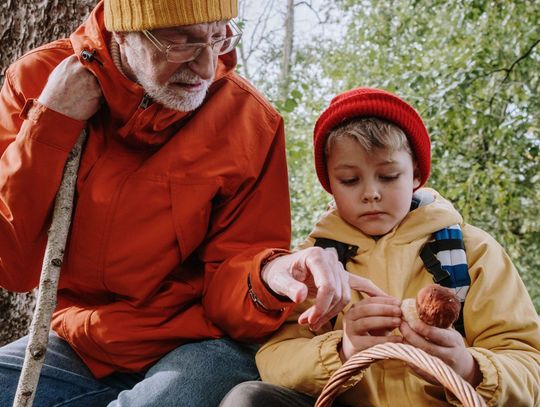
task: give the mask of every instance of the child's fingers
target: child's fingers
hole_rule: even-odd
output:
[[[455,344],[454,336],[451,330],[431,326],[420,320],[417,320],[411,323],[403,323],[405,332],[402,333],[408,342],[410,338],[416,342],[421,342],[426,341],[437,346],[450,347],[454,346]]]
[[[373,316],[375,317],[370,317],[353,320],[346,320],[348,331],[353,333],[357,335],[363,335],[373,333],[379,331],[383,332],[392,330],[399,327],[401,323],[401,319],[394,317],[389,317]],[[381,336],[386,336],[386,332],[385,334]]]
[[[373,297],[354,304],[347,312],[347,318],[353,320],[373,316],[381,316],[401,318],[402,313],[399,304],[399,300],[391,297]]]

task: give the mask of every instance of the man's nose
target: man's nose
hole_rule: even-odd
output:
[[[196,58],[188,64],[189,68],[203,80],[208,80],[212,78],[215,71],[215,67],[216,57],[211,47],[209,45],[204,47]]]

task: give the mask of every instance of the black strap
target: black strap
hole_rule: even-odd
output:
[[[425,266],[429,273],[433,275],[433,281],[438,284],[439,284],[445,280],[450,278],[450,273],[442,268],[440,261],[436,257],[431,247],[432,241],[425,244],[420,253],[420,256]]]
[[[324,238],[316,238],[314,246],[324,248],[334,248],[337,252],[339,261],[342,263],[344,268],[346,268],[346,263],[353,257],[357,254],[358,246],[350,245],[345,243],[330,239]]]
[[[408,211],[412,211],[418,208],[421,202],[419,198],[414,195],[413,195],[411,203],[410,210]]]
[[[445,250],[466,250],[462,239],[445,239],[443,240],[436,240],[432,242],[429,242],[430,249],[435,253]]]

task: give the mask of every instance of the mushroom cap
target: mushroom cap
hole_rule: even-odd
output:
[[[441,328],[448,328],[458,319],[461,306],[459,299],[453,290],[436,284],[430,284],[419,291],[416,298],[416,306],[419,318],[427,324]]]

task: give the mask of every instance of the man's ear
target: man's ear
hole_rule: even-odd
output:
[[[416,162],[414,163],[413,174],[413,189],[417,189],[420,186],[421,182],[421,176],[419,168]]]

